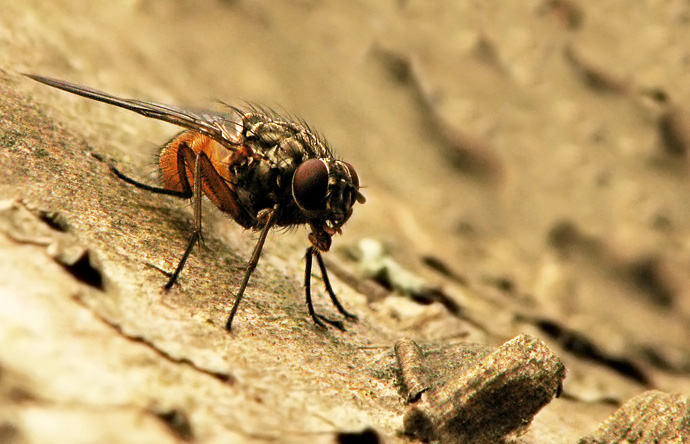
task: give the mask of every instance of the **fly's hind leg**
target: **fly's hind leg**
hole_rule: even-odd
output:
[[[192,198],[192,192],[190,188],[188,191],[179,191],[148,185],[131,178],[126,175],[113,166],[109,165],[111,172],[120,179],[129,184],[141,189],[158,194],[169,195],[181,198]]]
[[[201,206],[202,194],[201,190],[202,180],[201,174],[202,162],[210,162],[207,156],[202,152],[195,154],[187,143],[182,143],[178,146],[177,153],[177,172],[180,182],[179,182],[184,194],[192,197],[194,220],[194,227],[186,248],[175,270],[164,287],[167,290],[171,288],[177,280],[195,244],[201,240],[202,224],[202,215]],[[194,165],[193,180],[193,187],[190,187],[189,180],[187,173],[187,165]]]
[[[164,286],[166,290],[172,287],[180,273],[195,243],[199,240],[201,231],[201,215],[200,206],[201,194],[194,192],[197,188],[195,179],[195,186],[193,190],[190,185],[186,173],[185,162],[185,158],[189,158],[194,159],[195,167],[195,172],[199,169],[196,164],[198,163],[193,152],[185,142],[179,146],[177,153],[177,170],[180,183],[180,190],[173,190],[165,188],[148,185],[131,178],[126,175],[113,166],[109,166],[112,173],[125,182],[141,189],[158,194],[169,195],[182,198],[195,198],[194,210],[195,214],[195,228],[190,239],[187,247],[178,265]],[[194,178],[198,177],[198,174],[194,174]]]
[[[205,184],[205,191],[216,196],[224,196],[232,192],[215,170],[208,156],[203,152],[195,153],[185,141],[176,146],[176,158],[174,170],[179,180],[176,186],[177,190],[151,186],[137,181],[125,175],[114,167],[110,167],[112,173],[127,183],[150,192],[184,198],[192,198],[194,217],[194,226],[186,248],[174,271],[164,286],[166,290],[171,288],[177,280],[195,244],[201,240],[202,228],[202,188]],[[188,169],[193,167],[193,171],[188,174]],[[193,182],[190,186],[190,177]]]
[[[179,186],[185,195],[191,194],[194,214],[194,226],[186,249],[175,270],[164,288],[169,289],[175,283],[187,260],[195,244],[202,240],[202,198],[204,194],[221,210],[232,215],[237,220],[246,224],[244,213],[241,209],[235,192],[220,175],[205,152],[201,151],[195,153],[186,142],[179,144],[177,151],[177,166],[176,170],[179,178]],[[190,188],[187,166],[195,165],[192,175],[193,185]]]

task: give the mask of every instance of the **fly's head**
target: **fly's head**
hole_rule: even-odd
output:
[[[331,236],[341,232],[341,228],[352,214],[352,208],[356,202],[364,203],[365,199],[359,190],[359,179],[353,166],[346,162],[329,158],[312,158],[301,163],[295,171],[292,181],[292,195],[295,202],[307,217],[312,230],[309,236],[312,245],[321,251],[329,251],[331,240]]]

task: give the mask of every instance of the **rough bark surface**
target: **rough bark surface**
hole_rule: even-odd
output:
[[[118,443],[415,442],[403,420],[412,403],[461,398],[465,392],[423,389],[440,386],[449,377],[501,394],[501,379],[473,379],[478,374],[532,375],[519,383],[538,394],[536,402],[514,416],[526,422],[552,395],[566,365],[561,396],[540,409],[527,428],[504,427],[500,439],[512,443],[688,442],[690,375],[690,209],[689,191],[690,4],[683,1],[656,2],[539,0],[524,2],[332,1],[121,0],[109,2],[0,0],[0,443]],[[357,167],[366,198],[328,254],[334,286],[345,307],[361,317],[343,330],[317,328],[307,314],[302,285],[306,231],[272,232],[230,334],[222,328],[256,237],[204,203],[204,246],[194,250],[177,285],[167,292],[161,288],[183,252],[192,223],[189,203],[132,188],[109,172],[108,163],[143,181],[156,184],[156,152],[178,129],[128,112],[51,89],[20,75],[24,72],[57,77],[127,97],[195,107],[252,100],[301,116],[328,139],[340,156]],[[412,338],[429,366],[409,369],[415,394],[409,394],[393,346],[400,338]],[[337,317],[317,280],[316,309]],[[517,347],[511,338],[540,338]],[[519,363],[545,362],[543,371]],[[674,420],[646,426],[668,413]],[[465,432],[451,428],[449,441]]]

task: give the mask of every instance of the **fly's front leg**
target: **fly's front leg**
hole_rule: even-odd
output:
[[[345,316],[349,318],[357,319],[356,316],[346,311],[337,298],[330,284],[325,266],[319,250],[312,246],[307,248],[305,259],[305,288],[306,300],[309,312],[314,322],[321,327],[326,328],[324,322],[328,323],[339,329],[344,330],[342,322],[337,320],[333,320],[317,314],[314,309],[311,296],[311,281],[312,259],[315,256],[322,274],[323,281],[331,300],[338,310]]]
[[[274,208],[262,210],[263,214],[260,214],[259,218],[265,221],[258,240],[246,269],[242,282],[229,316],[225,327],[227,331],[231,331],[232,322],[234,318],[251,276],[257,265],[269,230],[275,225],[279,208],[277,204]]]
[[[316,314],[312,303],[311,294],[311,275],[312,263],[313,247],[309,247],[306,252],[305,259],[305,283],[304,283],[306,298],[307,305],[309,313],[313,320],[315,324],[323,328],[326,328],[326,326],[319,315]]]
[[[357,316],[347,311],[341,304],[331,286],[326,267],[322,257],[321,252],[316,249],[313,249],[313,254],[316,258],[321,272],[324,285],[331,300],[334,305],[338,310],[342,314],[346,317],[352,319],[358,319]]]

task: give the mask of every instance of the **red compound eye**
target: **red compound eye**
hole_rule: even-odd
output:
[[[292,182],[292,194],[297,204],[302,208],[306,210],[316,210],[323,209],[328,187],[328,168],[324,161],[317,159],[311,159],[302,163],[295,171]]]
[[[354,186],[358,189],[360,184],[359,181],[358,175],[357,175],[356,171],[352,165],[346,162],[342,162],[347,168],[350,174],[351,179]]]

